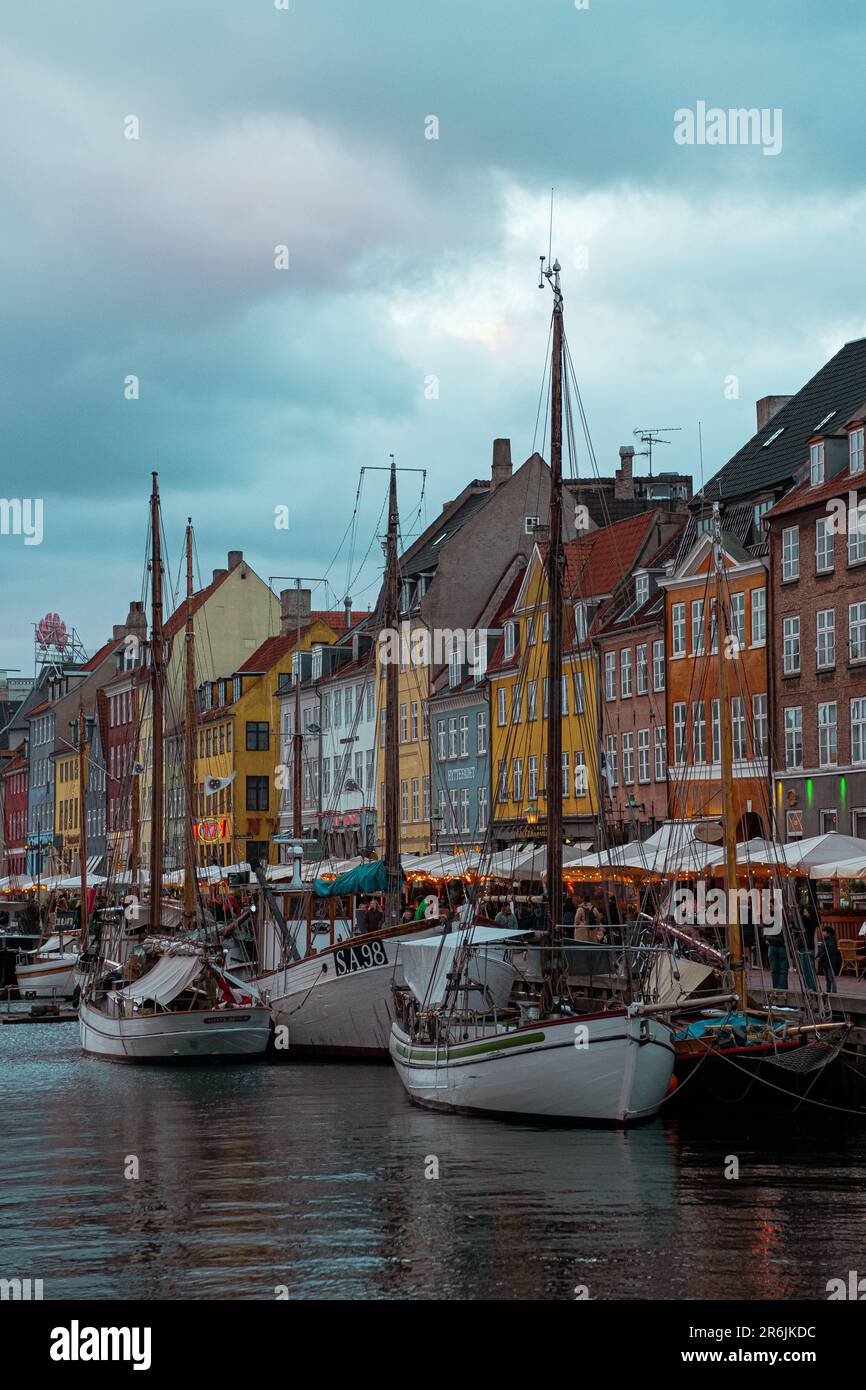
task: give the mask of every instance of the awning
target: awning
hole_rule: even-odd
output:
[[[202,971],[205,963],[199,955],[163,955],[151,970],[134,983],[114,991],[115,997],[132,1000],[139,1003],[145,1000],[152,1000],[164,1007],[180,994]]]

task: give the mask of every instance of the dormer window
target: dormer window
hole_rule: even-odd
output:
[[[864,458],[864,426],[860,425],[849,433],[849,470],[852,475],[863,472],[866,465],[866,458]]]
[[[322,667],[323,659],[321,646],[314,646],[312,656],[312,678],[316,680],[320,679],[322,674]],[[353,641],[353,659],[357,660],[356,650],[357,642],[357,637]]]
[[[820,441],[810,446],[810,485],[814,487],[824,482],[825,474],[824,441]]]
[[[513,657],[515,653],[516,641],[516,624],[512,621],[505,623],[504,632],[504,654],[506,659]]]
[[[524,530],[526,535],[533,535],[536,529],[540,524],[540,517],[532,515],[524,517]]]
[[[585,603],[579,603],[575,605],[575,623],[576,637],[578,642],[585,642],[587,635],[587,612]]]
[[[462,664],[461,653],[459,643],[455,643],[451,651],[449,659],[449,686],[453,689],[460,685],[462,681]]]
[[[643,605],[647,600],[649,596],[649,576],[644,574],[640,574],[635,577],[635,601],[638,606]]]

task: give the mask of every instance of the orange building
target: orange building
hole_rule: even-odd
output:
[[[748,549],[731,532],[722,533],[724,571],[722,615],[717,615],[716,588],[712,536],[705,529],[659,586],[665,590],[666,683],[669,815],[673,819],[719,818],[724,813],[721,768],[722,736],[718,639],[725,655],[733,757],[733,792],[738,841],[770,831],[768,761],[767,567],[758,545]]]

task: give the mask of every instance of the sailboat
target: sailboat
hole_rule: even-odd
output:
[[[166,933],[163,915],[164,712],[166,653],[163,632],[163,577],[158,480],[154,472],[150,505],[152,628],[150,672],[153,759],[148,920],[149,931],[138,953],[124,964],[111,952],[124,925],[104,934],[82,988],[79,1015],[81,1046],[86,1053],[107,1060],[150,1062],[231,1059],[264,1055],[270,1036],[270,1010],[254,988],[225,969],[222,951],[193,936],[196,920],[196,872],[192,823],[195,781],[195,735],[192,528],[188,523],[186,537],[185,721],[184,760],[186,810],[184,844],[184,901],[183,930],[174,936]],[[82,857],[82,934],[86,942],[86,857]],[[85,821],[82,813],[82,845]]]
[[[255,870],[280,941],[279,962],[256,978],[255,984],[269,999],[280,1049],[291,1055],[315,1055],[374,1060],[388,1058],[392,1016],[391,993],[399,943],[411,937],[438,934],[438,926],[428,922],[410,926],[399,922],[402,875],[400,855],[398,668],[392,660],[386,663],[385,796],[384,859],[364,864],[329,883],[319,882],[312,888],[301,881],[301,768],[302,746],[299,676],[295,682],[293,879],[282,890],[292,907],[288,920],[279,907],[262,866]],[[383,893],[385,905],[384,923],[375,930],[350,936],[331,930],[324,944],[307,927],[311,896],[337,897]],[[390,465],[384,597],[382,617],[383,630],[394,633],[398,626],[398,539],[397,470],[393,457]]]
[[[563,301],[558,260],[542,272],[553,292],[549,535],[546,561],[548,594],[547,868],[546,931],[542,946],[530,945],[527,933],[471,923],[435,943],[408,943],[399,953],[406,985],[395,990],[396,1012],[390,1039],[390,1053],[410,1100],[426,1107],[453,1112],[560,1122],[586,1122],[625,1125],[654,1116],[663,1102],[671,1080],[674,1056],[671,1025],[633,986],[632,971],[626,970],[626,997],[594,1012],[579,1012],[571,1003],[563,929],[562,736],[563,554],[562,525]],[[537,983],[529,966],[533,957],[542,959]]]

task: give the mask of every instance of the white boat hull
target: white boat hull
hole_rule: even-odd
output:
[[[123,1017],[111,1015],[82,1000],[79,1010],[79,1026],[82,1049],[88,1054],[111,1060],[139,1062],[215,1060],[259,1056],[265,1054],[270,1034],[270,1010],[264,1006],[170,1012]]]
[[[449,1047],[415,1043],[399,1024],[393,1023],[390,1044],[391,1055],[409,1097],[420,1105],[447,1111],[495,1116],[517,1116],[539,1120],[600,1123],[625,1125],[655,1116],[667,1093],[673,1070],[674,1056],[671,1029],[655,1018],[643,1019],[622,1011],[526,1025],[510,1032],[490,1032]]]
[[[402,934],[398,937],[356,938],[285,968],[256,978],[253,984],[268,996],[276,1030],[275,1044],[277,1055],[298,1053],[377,1059],[387,1059],[393,1014],[392,992],[398,945],[417,933]],[[418,930],[430,935],[440,930],[438,923]],[[374,963],[366,964],[367,950]]]
[[[75,986],[75,977],[78,954],[65,953],[60,955],[36,959],[27,964],[18,964],[16,968],[16,978],[18,990],[22,998],[67,998],[72,996]]]

